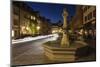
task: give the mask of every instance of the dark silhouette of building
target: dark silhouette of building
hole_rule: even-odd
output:
[[[81,5],[77,5],[76,8],[76,12],[74,16],[72,18],[69,25],[69,28],[73,31],[79,30],[82,26],[83,24],[83,15],[82,6]]]

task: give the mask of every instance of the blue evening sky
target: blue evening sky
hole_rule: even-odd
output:
[[[41,3],[31,2],[27,2],[27,3],[33,10],[41,12],[40,13],[40,15],[45,17],[51,20],[52,23],[55,23],[59,21],[60,19],[62,21],[63,20],[62,16],[63,8],[65,7],[67,10],[69,14],[68,19],[68,21],[70,21],[71,17],[75,15],[76,10],[76,6],[75,5],[63,4],[47,3]]]

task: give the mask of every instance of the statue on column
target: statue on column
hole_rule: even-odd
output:
[[[69,47],[69,39],[67,33],[67,21],[68,13],[64,7],[64,9],[62,14],[63,18],[63,25],[62,30],[63,28],[62,35],[63,33],[62,37],[61,42],[61,47]]]

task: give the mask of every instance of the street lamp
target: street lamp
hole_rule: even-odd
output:
[[[37,30],[40,30],[40,26],[37,26]]]
[[[25,27],[26,26],[22,26],[21,29],[22,34],[26,34]]]
[[[39,35],[40,26],[35,27],[37,28],[38,33]]]
[[[29,30],[29,27],[26,27],[26,30]]]

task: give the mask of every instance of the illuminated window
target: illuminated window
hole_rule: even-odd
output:
[[[33,20],[37,19],[33,16],[31,16],[31,19]]]
[[[12,37],[14,37],[14,30],[12,30]]]

